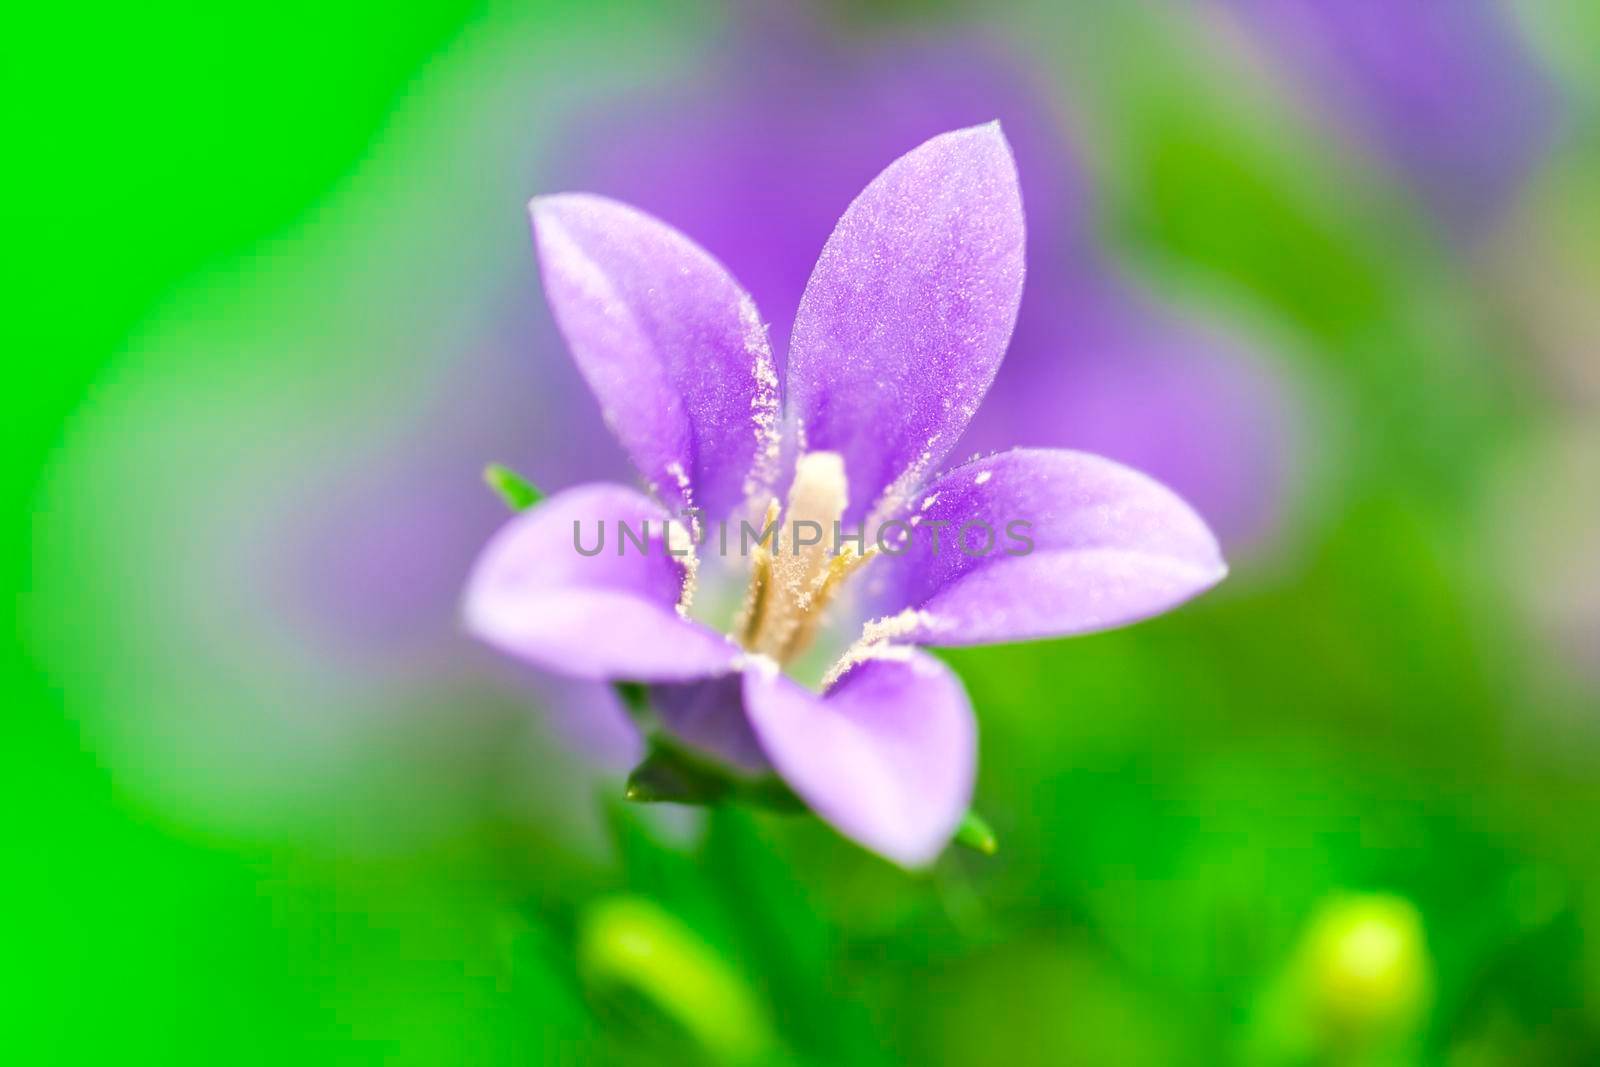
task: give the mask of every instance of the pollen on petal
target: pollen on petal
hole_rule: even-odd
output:
[[[909,645],[880,642],[876,643],[858,642],[845,652],[828,671],[822,680],[821,687],[825,691],[851,670],[864,663],[871,661],[912,662],[917,650]]]
[[[753,370],[756,388],[750,402],[751,417],[755,443],[754,461],[744,485],[746,499],[753,497],[770,488],[776,479],[781,451],[781,420],[778,377],[767,338],[767,330],[752,299],[746,298],[741,303],[740,314],[746,337],[746,348],[754,357]]]
[[[935,456],[942,451],[940,444],[940,435],[935,434],[928,442],[926,447],[891,483],[883,492],[870,511],[868,526],[878,526],[888,519],[902,512],[914,498],[915,491],[926,482],[926,477],[935,460]]]
[[[675,609],[680,616],[688,618],[697,591],[700,560],[696,549],[695,538],[691,531],[676,520],[668,520],[665,538],[668,551],[680,557],[684,570],[683,586]]]
[[[865,643],[876,643],[900,639],[920,630],[925,631],[937,629],[940,623],[939,618],[926,610],[909,608],[894,615],[868,621],[864,626],[861,641]]]
[[[926,610],[909,608],[894,615],[868,621],[864,626],[861,637],[844,652],[828,671],[823,681],[824,688],[831,685],[856,665],[866,661],[879,659],[900,660],[909,659],[914,651],[912,646],[898,642],[915,633],[935,632],[941,625],[941,619]]]

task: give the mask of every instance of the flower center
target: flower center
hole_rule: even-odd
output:
[[[848,488],[842,458],[837,452],[810,452],[799,459],[780,525],[778,500],[772,499],[762,524],[762,537],[753,551],[751,577],[735,632],[743,647],[786,665],[810,646],[825,611],[848,576],[875,555],[875,548],[862,553],[854,540],[841,543],[839,523],[848,504]]]

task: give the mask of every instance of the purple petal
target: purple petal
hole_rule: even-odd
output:
[[[533,697],[557,741],[588,764],[601,771],[621,774],[636,766],[646,753],[643,736],[628,712],[614,686],[593,681],[559,677],[542,671],[524,670],[518,681]]]
[[[1134,470],[1092,455],[1061,450],[1018,449],[960,466],[932,483],[911,515],[915,524],[902,555],[881,560],[880,595],[884,604],[908,609],[888,631],[898,639],[941,645],[971,645],[1077,634],[1117,627],[1168,610],[1219,582],[1227,571],[1212,533],[1190,507],[1169,490]]]
[[[797,311],[787,371],[790,410],[799,417],[807,449],[837,451],[844,456],[851,500],[846,522],[862,519],[887,491],[920,481],[948,451],[972,417],[1000,363],[1015,322],[1024,274],[1024,226],[1016,168],[1000,127],[995,123],[939,135],[894,162],[848,207],[821,254]]]
[[[678,231],[628,206],[593,195],[566,194],[537,198],[530,205],[547,298],[581,372],[599,401],[606,421],[652,487],[669,507],[701,507],[712,517],[724,516],[769,478],[768,455],[775,459],[778,401],[777,381],[765,332],[753,302],[719,263]]]
[[[735,673],[722,677],[680,684],[652,686],[650,691],[652,706],[669,732],[682,741],[714,756],[741,771],[754,774],[771,768],[751,728],[743,706],[741,677]]]
[[[950,839],[970,804],[976,761],[976,725],[965,691],[947,666],[921,652],[899,648],[897,658],[868,660],[851,669],[821,698],[776,671],[748,670],[744,682],[746,710],[757,737],[782,778],[818,815],[848,837],[908,868],[931,863]]]
[[[1048,265],[1030,272],[1029,291],[1008,356],[959,450],[963,456],[1018,447],[1061,447],[1100,455],[1140,470],[1169,486],[1202,513],[1232,559],[1269,544],[1283,527],[1294,489],[1303,475],[1301,441],[1309,425],[1289,368],[1248,343],[1248,338],[1203,315],[1180,313],[1158,304],[1112,275],[1079,278]]]
[[[780,367],[800,299],[817,257],[845,206],[891,159],[937,134],[999,119],[1016,157],[1033,245],[1068,260],[1094,252],[1089,178],[1062,136],[1069,117],[1058,112],[1035,65],[996,35],[970,27],[952,27],[948,34],[876,37],[870,47],[840,37],[812,9],[739,7],[729,36],[689,81],[651,88],[619,106],[582,116],[550,159],[555,184],[598,192],[639,206],[694,236],[744,283],[767,318]]]
[[[478,559],[468,585],[464,610],[467,629],[488,643],[559,675],[600,680],[682,681],[726,672],[739,650],[722,635],[682,616],[677,609],[686,579],[682,560],[667,553],[660,509],[642,495],[625,487],[597,484],[566,490],[512,519],[493,538]],[[619,522],[638,533],[650,524],[647,551],[620,541]],[[581,555],[575,543],[575,524],[579,524],[583,549],[592,549],[603,532],[603,549],[594,556]]]

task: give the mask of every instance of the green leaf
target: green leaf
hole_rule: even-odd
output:
[[[727,778],[711,772],[698,762],[673,747],[655,742],[643,761],[628,776],[624,796],[629,800],[643,803],[672,802],[696,805],[711,805],[726,799],[732,791]]]
[[[995,855],[998,850],[998,841],[992,829],[983,818],[973,811],[969,810],[963,819],[955,835],[955,842],[963,846],[987,855]]]
[[[729,801],[737,801],[777,811],[798,812],[805,810],[804,804],[776,777],[769,775],[753,778],[741,776],[710,760],[688,750],[661,735],[652,738],[647,756],[628,776],[624,796],[629,800],[642,803],[669,802],[709,807]]]
[[[490,464],[484,469],[483,476],[485,481],[503,500],[514,511],[523,511],[539,503],[545,498],[545,494],[528,481],[507,467],[499,464]]]

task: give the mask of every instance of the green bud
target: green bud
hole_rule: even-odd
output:
[[[582,917],[578,934],[578,963],[585,978],[592,983],[624,985],[642,995],[698,1042],[715,1061],[733,1065],[770,1061],[776,1044],[767,1011],[746,982],[684,922],[652,901],[637,896],[617,896],[597,901]]]
[[[1252,1049],[1251,1061],[1278,1063],[1322,1062],[1371,1064],[1411,1062],[1432,997],[1432,969],[1419,912],[1406,898],[1388,894],[1343,894],[1324,899],[1312,916],[1294,952],[1276,979],[1262,990],[1248,1042]]]
[[[531,483],[507,467],[497,464],[490,464],[485,469],[483,475],[486,484],[498,494],[512,511],[523,511],[543,501],[545,495]]]
[[[955,835],[955,843],[987,855],[995,855],[998,850],[998,841],[993,831],[986,821],[974,811],[969,810],[964,817]]]
[[[1315,1019],[1334,1035],[1378,1035],[1407,1031],[1418,1024],[1431,999],[1431,968],[1420,914],[1410,902],[1396,895],[1365,894],[1335,898],[1325,903],[1315,915],[1302,943],[1302,977]]]

